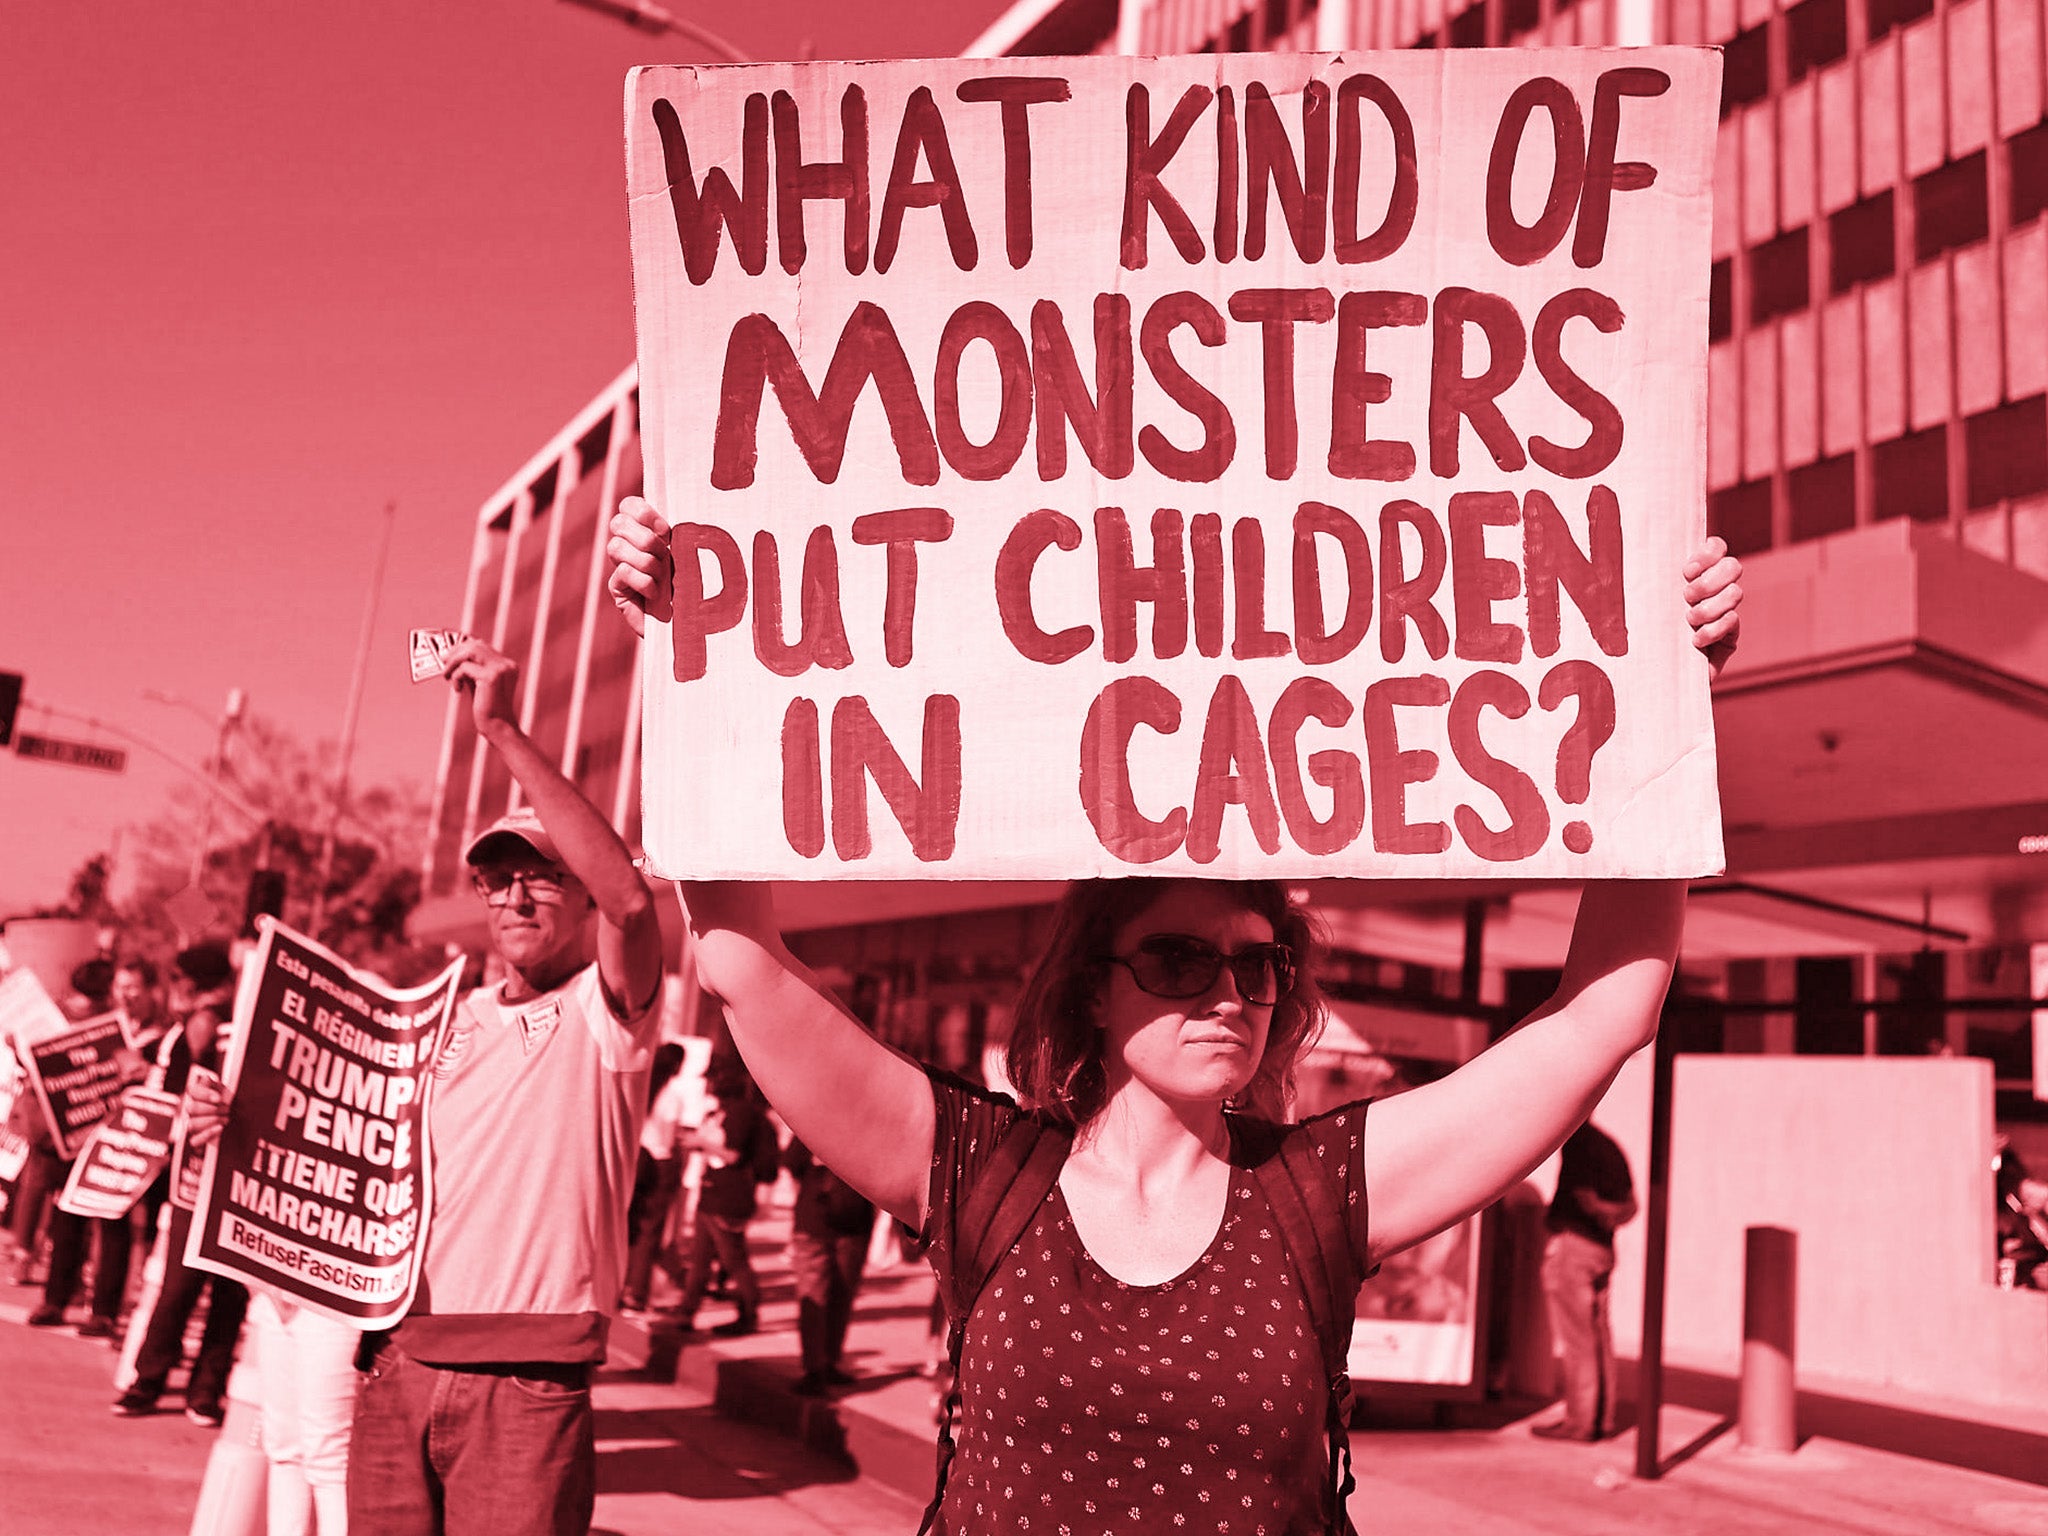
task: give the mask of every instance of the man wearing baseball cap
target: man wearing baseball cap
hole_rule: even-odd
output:
[[[653,896],[616,831],[517,725],[517,667],[482,641],[463,640],[448,653],[443,673],[468,700],[476,731],[510,771],[525,805],[482,830],[465,852],[505,977],[463,999],[436,1060],[432,1107],[433,1204],[417,1297],[392,1332],[366,1336],[348,1472],[349,1525],[385,1536],[426,1536],[455,1528],[524,1536],[587,1532],[593,1515],[595,1460],[589,1389],[619,1292],[626,1250],[625,1223],[658,1017],[663,961]]]

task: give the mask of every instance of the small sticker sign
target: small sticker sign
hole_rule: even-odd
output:
[[[410,659],[411,679],[415,684],[442,676],[447,655],[463,637],[458,631],[415,629],[410,632]]]

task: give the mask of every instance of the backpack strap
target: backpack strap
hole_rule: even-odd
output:
[[[1056,1183],[1073,1143],[1071,1135],[1052,1123],[1025,1114],[1004,1132],[954,1218],[953,1229],[955,1244],[951,1286],[947,1295],[949,1383],[940,1413],[935,1490],[918,1529],[918,1536],[926,1536],[937,1519],[955,1446],[953,1428],[960,1404],[960,1369],[967,1321],[983,1287],[1019,1239]]]
[[[1352,1250],[1350,1230],[1336,1186],[1305,1137],[1266,1122],[1239,1121],[1239,1145],[1273,1214],[1319,1345],[1328,1388],[1326,1409],[1329,1467],[1322,1512],[1326,1531],[1338,1536],[1352,1531],[1345,1502],[1354,1487],[1348,1439],[1352,1394],[1348,1370],[1350,1335],[1361,1278]]]

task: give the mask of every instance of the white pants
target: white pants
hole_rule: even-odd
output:
[[[284,1298],[259,1290],[252,1297],[251,1311],[262,1390],[262,1445],[269,1462],[268,1536],[345,1536],[347,1525],[346,1480],[349,1441],[357,1386],[354,1357],[360,1332]]]

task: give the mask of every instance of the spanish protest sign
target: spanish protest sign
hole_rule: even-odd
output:
[[[45,1035],[20,1049],[59,1156],[67,1160],[76,1154],[87,1133],[101,1120],[125,1085],[119,1054],[128,1048],[122,1016],[109,1013],[80,1023],[61,1034]]]
[[[663,874],[795,878],[1061,877],[1138,871],[1224,875],[1695,875],[1722,865],[1707,673],[1690,649],[1679,568],[1702,538],[1708,242],[1720,59],[1709,49],[1654,48],[918,61],[639,69],[626,86],[628,165],[647,493],[672,525],[676,599],[642,651],[645,845]]]
[[[237,994],[235,1037],[226,1069],[232,1105],[220,1138],[209,1151],[185,1257],[188,1264],[273,1288],[357,1327],[382,1328],[401,1316],[411,1300],[432,1192],[425,1120],[435,1045],[455,999],[460,960],[424,987],[389,989],[290,928],[267,919],[251,977]]]
[[[133,1086],[122,1093],[84,1141],[57,1202],[62,1210],[84,1217],[117,1218],[126,1214],[168,1163],[181,1103],[180,1096]]]

